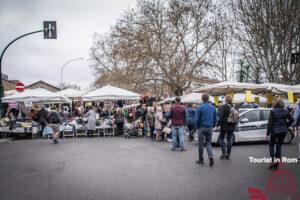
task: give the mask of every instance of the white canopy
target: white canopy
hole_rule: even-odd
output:
[[[214,84],[209,85],[195,89],[194,92],[206,92],[210,94],[211,95],[219,95],[226,94],[232,92],[236,93],[245,91],[246,90],[252,90],[253,92],[257,92],[264,91],[267,89],[266,86],[250,83],[246,83],[236,82],[224,81],[226,82],[222,82]]]
[[[183,95],[181,98],[181,102],[186,103],[198,103],[202,101],[202,97],[203,93],[188,93],[190,94]],[[212,102],[214,102],[214,98],[211,96],[209,96],[209,100]]]
[[[83,100],[86,101],[92,101],[111,100],[138,100],[140,99],[140,95],[127,90],[112,86],[108,85],[101,88],[87,93],[88,94],[83,95]]]
[[[9,96],[19,93],[15,90],[8,90],[10,91],[5,91],[4,94],[4,96]]]
[[[75,89],[67,88],[67,89],[56,92],[57,95],[64,96],[70,98],[79,98],[83,96],[84,92],[82,91],[80,91]]]
[[[167,98],[162,100],[159,102],[157,103],[159,104],[170,103],[176,100],[174,99],[177,97],[167,97]]]
[[[38,89],[27,89],[23,92],[19,93],[9,96],[2,98],[2,101],[7,103],[10,102],[19,102],[30,101],[34,103],[40,102],[40,103],[44,102],[45,103],[58,102],[56,103],[65,102],[69,103],[70,101],[71,100],[67,98],[54,93],[45,89],[41,88],[36,88]]]
[[[259,84],[262,86],[267,88],[267,90],[272,92],[273,93],[281,94],[282,93],[287,93],[289,90],[294,92],[296,94],[300,94],[300,85],[296,85],[294,86],[282,84],[270,83],[262,83],[264,84]]]

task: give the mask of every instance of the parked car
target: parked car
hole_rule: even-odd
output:
[[[232,140],[234,143],[252,141],[266,141],[266,132],[268,121],[269,116],[271,109],[269,108],[242,108],[240,109],[239,110],[239,117],[240,116],[238,125],[232,137]],[[292,128],[289,128],[289,132],[288,132],[284,141],[285,145],[291,143],[294,137],[293,130]],[[219,144],[219,136],[220,130],[216,129],[215,127],[212,138],[212,143],[216,143]]]

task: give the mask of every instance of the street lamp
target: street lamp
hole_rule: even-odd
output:
[[[73,84],[74,85],[76,85],[80,82],[84,80],[90,79],[94,77],[91,76],[90,77],[86,77],[78,80],[78,81]]]
[[[62,83],[63,79],[62,81],[63,77],[63,70],[66,65],[74,61],[79,60],[84,60],[84,58],[75,58],[77,59],[73,59],[68,61],[64,64],[62,65],[61,70],[61,84],[60,88],[62,91]]]

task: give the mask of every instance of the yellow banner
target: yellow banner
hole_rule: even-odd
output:
[[[247,103],[249,103],[253,100],[251,99],[252,93],[251,95],[251,90],[245,90],[245,99]]]
[[[255,97],[254,100],[255,98],[255,102],[258,106],[259,104],[259,97]]]
[[[234,92],[230,92],[229,94],[232,98],[232,102],[234,102]]]
[[[218,102],[219,102],[218,96],[214,96],[214,100],[215,106],[218,106]]]
[[[293,91],[288,90],[290,91],[287,92],[288,96],[288,102],[292,104],[294,103],[294,98]]]
[[[267,103],[268,105],[272,105],[273,103],[273,98],[274,98],[272,94],[270,93],[268,93],[267,96]]]

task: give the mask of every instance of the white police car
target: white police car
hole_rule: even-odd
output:
[[[239,122],[235,131],[232,138],[233,142],[238,142],[259,141],[266,141],[266,132],[268,121],[269,116],[271,109],[269,108],[242,108],[238,110],[240,113]],[[289,144],[293,139],[294,135],[291,128],[285,138],[284,143]],[[212,143],[218,143],[219,145],[219,130],[215,129],[214,130],[212,138]]]

